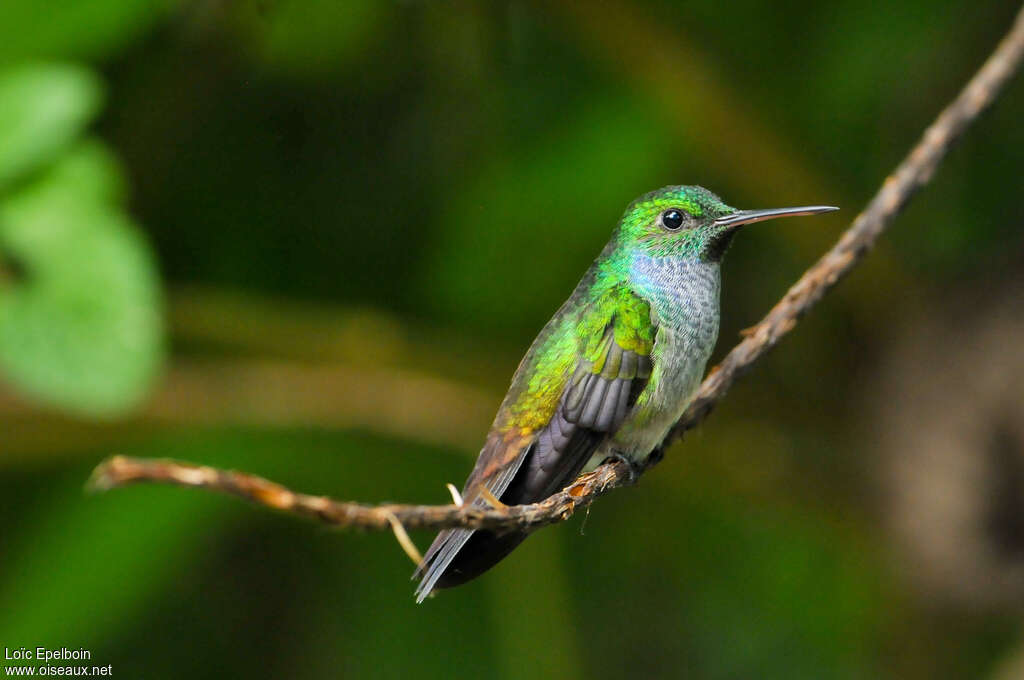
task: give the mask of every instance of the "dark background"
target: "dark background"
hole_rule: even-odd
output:
[[[440,2],[353,0],[60,0],[5,0],[0,9],[0,72],[40,61],[78,64],[97,77],[105,95],[79,134],[102,141],[126,181],[122,204],[158,273],[163,325],[137,395],[102,413],[0,372],[0,646],[83,646],[121,677],[365,677],[1024,678],[1020,617],[1024,600],[1024,125],[1024,83],[1016,82],[970,132],[865,263],[741,382],[708,420],[635,488],[617,491],[571,522],[543,530],[483,579],[415,606],[408,562],[389,535],[334,531],[203,493],[147,486],[88,496],[82,488],[94,464],[110,454],[170,457],[252,471],[301,490],[368,502],[447,503],[446,482],[462,484],[515,366],[536,332],[566,297],[634,196],[666,184],[703,184],[739,208],[834,203],[839,214],[762,224],[741,234],[725,261],[720,357],[835,239],[1011,25],[1015,3],[948,0],[797,2]],[[0,293],[32,284],[34,272],[9,251]],[[72,341],[106,346],[105,334],[72,335]]]

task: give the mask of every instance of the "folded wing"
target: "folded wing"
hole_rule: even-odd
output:
[[[572,482],[600,445],[621,426],[650,377],[652,367],[653,327],[646,305],[622,310],[617,297],[604,311],[605,322],[595,326],[592,336],[583,333],[571,347],[571,361],[561,377],[560,394],[543,425],[533,430],[516,426],[515,414],[518,404],[530,404],[531,393],[525,388],[519,401],[506,400],[464,490],[464,501],[483,507],[488,503],[483,487],[508,506],[538,502]],[[494,565],[525,538],[525,534],[496,535],[492,532],[457,529],[440,532],[413,577],[422,579],[415,594],[420,602],[436,587],[447,587],[467,581]],[[543,343],[551,338],[542,334],[521,365],[510,391],[512,397],[518,385],[529,384],[523,378],[539,368],[537,354],[545,349]]]

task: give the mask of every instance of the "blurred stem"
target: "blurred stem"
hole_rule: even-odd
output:
[[[39,452],[86,450],[115,442],[123,443],[126,436],[146,436],[159,427],[242,425],[288,427],[360,428],[469,453],[475,450],[492,417],[494,406],[501,396],[440,376],[387,366],[339,362],[323,363],[262,359],[210,361],[177,361],[156,393],[136,416],[119,422],[85,422],[38,410],[0,389],[0,418],[18,425],[6,429],[0,447],[0,464],[9,463],[17,456],[30,457]]]
[[[368,309],[349,309],[194,287],[172,289],[169,296],[170,329],[179,355],[148,402],[128,418],[115,421],[84,421],[32,407],[0,386],[0,422],[17,425],[5,427],[0,447],[0,465],[38,456],[71,455],[151,433],[156,428],[222,426],[360,428],[470,453],[476,449],[494,413],[506,377],[518,358],[510,348],[506,353],[467,334],[417,326],[383,311]],[[17,267],[4,266],[9,281],[19,280]]]
[[[342,308],[194,286],[173,288],[169,296],[170,327],[175,343],[206,349],[222,349],[237,354],[320,362],[350,362],[366,366],[402,368],[426,372],[455,380],[478,381],[480,376],[505,375],[518,359],[510,347],[507,357],[492,347],[483,353],[479,340],[466,334],[415,326],[387,312],[366,308]]]

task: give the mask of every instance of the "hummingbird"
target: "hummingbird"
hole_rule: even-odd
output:
[[[685,410],[698,387],[719,332],[720,263],[736,232],[744,225],[782,217],[811,215],[839,210],[829,205],[740,211],[725,204],[718,196],[701,186],[666,186],[637,198],[627,207],[611,238],[567,300],[538,335],[520,363],[461,494],[464,503],[484,507],[497,499],[505,505],[537,503],[570,484],[578,475],[614,458],[628,463],[635,476]],[[524,540],[528,533],[456,528],[440,531],[415,572],[417,602],[421,602],[435,589],[461,585],[493,567]]]

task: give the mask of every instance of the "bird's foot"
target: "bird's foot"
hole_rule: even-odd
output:
[[[629,473],[627,485],[635,485],[643,471],[644,465],[640,464],[618,451],[612,450],[604,462],[615,461],[623,463],[627,468]]]

